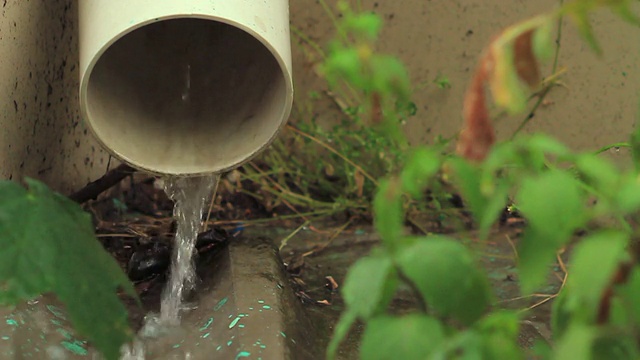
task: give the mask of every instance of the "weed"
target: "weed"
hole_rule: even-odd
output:
[[[637,169],[621,172],[595,153],[575,153],[546,135],[516,137],[511,141],[496,144],[484,93],[487,84],[497,105],[514,114],[525,111],[532,89],[541,99],[549,90],[551,83],[541,85],[538,63],[553,53],[551,34],[560,17],[567,16],[576,24],[580,33],[596,52],[599,48],[587,17],[594,9],[604,6],[611,8],[624,20],[639,23],[629,9],[630,1],[573,1],[550,13],[535,17],[507,28],[492,41],[483,55],[465,97],[464,126],[458,142],[458,156],[447,156],[429,147],[414,148],[399,172],[379,181],[373,203],[374,223],[383,245],[354,264],[345,279],[343,295],[347,307],[338,324],[327,355],[332,359],[341,340],[356,320],[366,323],[360,351],[363,359],[447,359],[451,358],[524,359],[526,352],[517,345],[521,312],[496,309],[486,276],[477,263],[476,254],[453,239],[440,235],[408,236],[403,231],[409,197],[419,201],[424,190],[438,182],[437,176],[442,168],[445,177],[459,191],[472,214],[483,239],[508,203],[509,195],[516,193],[513,207],[526,218],[526,228],[517,250],[519,279],[523,295],[531,294],[543,284],[550,265],[579,229],[604,216],[614,218],[614,225],[589,232],[573,249],[570,271],[554,303],[552,319],[554,348],[542,343],[535,349],[542,358],[636,359],[640,356],[636,335],[639,326],[640,272],[638,247],[633,245],[638,235],[633,219],[640,208],[640,186]],[[396,317],[387,314],[386,310],[400,282],[408,283],[423,302],[424,308],[412,314]],[[632,135],[630,144],[637,165],[640,131]],[[591,199],[596,199],[595,206],[589,206]]]

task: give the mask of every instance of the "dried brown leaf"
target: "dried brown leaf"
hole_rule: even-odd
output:
[[[492,67],[493,60],[490,53],[482,58],[479,66],[465,95],[463,106],[464,125],[459,137],[456,151],[460,155],[467,159],[474,161],[483,161],[495,141],[495,136],[486,104],[486,99],[484,85],[487,79],[487,74]]]

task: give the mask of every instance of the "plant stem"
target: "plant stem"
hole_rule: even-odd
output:
[[[326,149],[333,153],[360,172],[370,181],[377,186],[378,184],[377,180],[362,168],[333,148],[325,143],[309,134],[306,133],[296,128],[291,125],[287,125],[287,128],[306,138],[315,142]]]
[[[514,132],[511,137],[512,141],[518,133],[526,126],[535,115],[535,113],[546,97],[554,85],[553,83],[549,83],[539,95],[538,99],[534,105],[525,118]],[[564,17],[560,15],[557,21],[557,30],[555,42],[555,48],[554,59],[552,67],[551,74],[556,74],[559,58],[560,48],[562,36],[563,21]],[[563,0],[558,0],[561,7],[564,2]]]
[[[625,142],[617,142],[619,143],[615,143],[607,145],[595,151],[594,154],[597,155],[607,151],[613,148],[630,147],[632,146],[629,143]]]
[[[342,39],[346,42],[348,41],[347,35],[346,34],[340,25],[332,10],[331,9],[327,4],[325,0],[319,0],[320,5],[322,6],[325,12],[331,20],[336,30]]]
[[[282,240],[279,246],[278,250],[281,251],[287,244],[289,240],[310,223],[310,222],[311,221],[307,220],[305,222],[288,235]]]
[[[323,60],[327,57],[325,53],[319,45],[315,41],[311,40],[308,36],[295,26],[291,25],[290,28],[291,32],[314,49]]]

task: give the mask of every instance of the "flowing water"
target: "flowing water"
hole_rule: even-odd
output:
[[[176,224],[176,232],[174,242],[170,278],[162,296],[160,322],[173,325],[179,325],[179,314],[181,310],[183,298],[186,293],[195,287],[195,274],[193,256],[197,235],[201,228],[202,216],[209,199],[217,186],[219,175],[210,175],[197,177],[171,177],[165,180],[165,190],[167,194],[175,203],[173,213]]]
[[[183,303],[186,295],[195,288],[196,280],[193,256],[198,233],[201,229],[203,213],[210,199],[214,196],[220,177],[219,173],[205,176],[191,177],[172,176],[165,179],[164,186],[165,192],[175,202],[173,214],[176,225],[176,232],[174,240],[169,280],[162,295],[160,315],[149,314],[134,343],[123,348],[122,360],[143,360],[144,356],[146,343],[172,332],[180,331],[180,313],[190,308]]]
[[[208,202],[215,194],[220,175],[215,173],[210,175],[189,177],[181,176],[170,176],[164,179],[164,189],[166,193],[174,202],[173,216],[176,223],[176,232],[174,240],[169,280],[162,294],[160,314],[148,314],[144,324],[133,344],[123,347],[121,360],[145,360],[145,347],[150,343],[166,335],[180,332],[180,313],[190,308],[184,304],[185,297],[195,288],[196,280],[193,256],[198,233],[201,229],[203,213]],[[183,87],[178,101],[186,113],[191,105],[191,64],[186,64],[185,69]],[[184,357],[189,359],[188,352]]]

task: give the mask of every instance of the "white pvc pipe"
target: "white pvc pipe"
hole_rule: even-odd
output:
[[[289,116],[293,98],[292,74],[289,29],[288,0],[80,0],[79,4],[80,52],[80,103],[83,117],[98,139],[111,153],[133,166],[153,173],[191,175],[225,171],[240,165],[265,148],[274,138]]]

